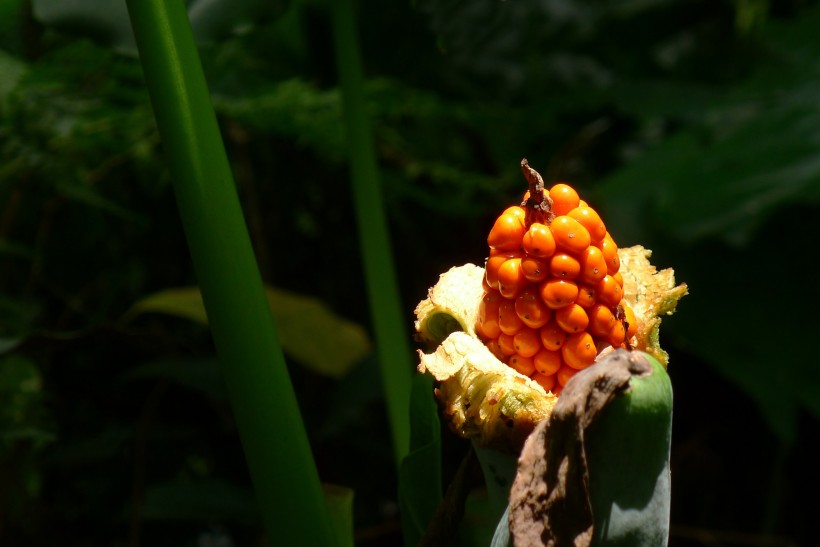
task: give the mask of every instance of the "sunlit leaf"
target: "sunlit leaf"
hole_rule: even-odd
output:
[[[180,288],[166,289],[143,298],[134,304],[125,315],[125,319],[130,320],[139,314],[150,313],[158,313],[182,318],[206,325],[208,321],[201,293],[198,287],[182,287]]]
[[[317,373],[336,378],[343,376],[361,359],[371,350],[371,344],[364,328],[331,312],[321,301],[315,298],[271,287],[266,287],[266,292],[284,351]]]
[[[318,299],[267,286],[266,293],[284,351],[316,373],[335,378],[343,377],[370,349],[370,341],[363,327],[338,316],[330,310]],[[157,313],[179,317],[207,325],[207,316],[199,289],[195,287],[182,287],[162,291],[146,297],[134,304],[124,318],[129,321],[139,314]]]

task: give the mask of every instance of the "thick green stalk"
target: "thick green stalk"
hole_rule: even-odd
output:
[[[282,545],[333,545],[335,541],[322,489],[272,319],[197,52],[183,0],[128,0],[128,7],[161,138],[166,151],[179,209],[247,460],[271,544]]]
[[[592,545],[611,547],[662,547],[668,544],[671,496],[670,455],[672,427],[673,392],[670,379],[664,367],[652,356],[634,351],[633,355],[642,355],[651,366],[649,371],[633,372],[627,389],[619,391],[586,432],[586,453],[589,470],[589,493],[594,521]]]
[[[354,201],[369,298],[370,311],[374,328],[396,458],[399,463],[409,451],[409,407],[412,371],[406,314],[402,312],[379,180],[373,140],[365,105],[362,69],[352,0],[332,0],[332,22],[338,74],[342,91]]]

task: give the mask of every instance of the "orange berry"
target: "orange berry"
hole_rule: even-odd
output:
[[[521,258],[511,258],[506,260],[499,266],[497,274],[498,280],[498,289],[502,296],[509,299],[515,298],[527,283],[527,281],[521,268]]]
[[[607,232],[603,240],[599,245],[599,247],[604,255],[606,261],[608,274],[612,275],[620,269],[620,259],[618,253],[618,248],[616,244],[609,233]]]
[[[621,301],[623,297],[623,289],[611,275],[606,275],[596,286],[596,290],[598,301],[614,309]]]
[[[487,243],[491,248],[499,250],[515,251],[520,249],[523,236],[526,231],[524,222],[525,216],[524,208],[518,206],[514,206],[506,209],[496,220],[487,238]]]
[[[576,333],[580,331],[584,331],[589,323],[589,320],[586,311],[580,306],[574,303],[555,311],[555,321],[562,329],[569,333]]]
[[[556,379],[561,387],[565,386],[570,379],[579,371],[573,368],[566,365],[562,365],[562,366],[556,373]]]
[[[625,328],[623,322],[619,321],[616,321],[611,330],[609,334],[608,340],[610,344],[614,347],[618,347],[623,344],[626,336]]]
[[[534,368],[540,373],[548,376],[552,375],[558,371],[562,364],[562,359],[560,350],[555,350],[555,351],[543,348],[533,357]]]
[[[515,311],[515,301],[506,299],[503,299],[499,302],[498,311],[499,316],[498,321],[501,332],[510,336],[513,335],[523,328],[524,324]]]
[[[534,257],[546,258],[550,256],[555,252],[556,244],[553,235],[548,226],[540,223],[533,223],[522,237],[522,246],[525,252]]]
[[[568,279],[573,279],[577,278],[581,271],[581,266],[578,260],[571,255],[564,253],[556,253],[550,258],[549,265],[550,273],[557,278]]]
[[[562,356],[565,363],[569,366],[578,370],[583,369],[591,365],[594,361],[597,354],[597,348],[591,335],[588,332],[584,331],[570,335],[565,342],[561,349]]]
[[[575,219],[586,228],[590,235],[591,241],[596,242],[602,241],[605,237],[607,230],[603,222],[598,214],[593,208],[586,206],[579,206],[569,212],[567,215]]]
[[[586,309],[591,307],[596,304],[596,295],[594,287],[592,287],[585,285],[578,285],[579,291],[578,296],[575,301],[575,303]]]
[[[482,289],[483,289],[485,293],[494,292],[496,292],[496,289],[493,289],[487,282],[486,277],[486,273],[482,278]]]
[[[555,217],[550,225],[557,247],[575,254],[580,253],[590,245],[591,241],[590,235],[586,228],[575,219],[568,216],[563,215]]]
[[[506,357],[513,356],[516,352],[514,344],[514,338],[513,336],[502,333],[497,340],[498,345],[502,354]]]
[[[487,339],[496,339],[501,332],[499,325],[499,305],[502,300],[502,298],[498,292],[493,291],[485,294],[480,304],[478,316],[477,329],[480,335]]]
[[[513,250],[514,251],[506,250],[502,250],[490,248],[488,254],[490,257],[497,256],[502,256],[508,258],[523,258],[526,254],[521,249]]]
[[[523,357],[519,354],[515,354],[510,357],[508,365],[524,376],[530,376],[536,371],[532,357]]]
[[[534,328],[540,328],[548,322],[551,316],[551,311],[543,302],[538,294],[537,289],[533,288],[523,291],[515,301],[515,311],[518,316],[527,327]]]
[[[564,330],[560,328],[556,322],[552,320],[539,330],[540,337],[544,348],[554,351],[560,349],[566,340],[567,334]]]
[[[524,327],[514,335],[514,345],[517,354],[523,357],[532,357],[542,348],[539,332],[536,330],[528,327]]]
[[[533,283],[537,283],[543,281],[549,274],[549,266],[546,261],[527,256],[521,260],[521,266],[523,274],[526,280]]]
[[[623,288],[624,284],[622,273],[619,271],[611,275],[622,288]]]
[[[589,323],[589,332],[595,336],[607,338],[612,328],[616,321],[616,319],[610,308],[602,304],[597,304],[588,311]]]
[[[550,392],[555,385],[556,381],[555,375],[545,375],[537,372],[530,377],[545,389],[546,392]]]
[[[578,261],[580,265],[580,281],[586,283],[595,284],[604,278],[607,274],[607,265],[603,254],[601,250],[594,246],[590,246],[581,253]]]
[[[580,200],[579,196],[573,188],[566,184],[562,183],[557,183],[549,191],[549,196],[553,202],[552,207],[552,212],[557,216],[566,214],[573,209],[579,206]]]
[[[484,279],[487,285],[494,290],[498,290],[498,269],[508,258],[504,256],[490,256],[485,263],[485,274]]]
[[[491,340],[485,343],[486,346],[495,357],[501,361],[505,361],[507,357],[501,350],[498,340]]]
[[[551,278],[541,284],[539,289],[541,298],[547,306],[553,309],[557,309],[568,305],[574,302],[578,295],[578,287],[574,282],[562,279]]]
[[[631,307],[624,302],[622,304],[624,315],[624,319],[626,322],[626,340],[630,339],[636,335],[638,326],[637,323],[637,319]]]

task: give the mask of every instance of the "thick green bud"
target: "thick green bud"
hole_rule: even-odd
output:
[[[628,387],[614,397],[587,431],[586,438],[590,496],[594,521],[592,545],[649,547],[667,545],[670,504],[670,476],[669,461],[672,423],[672,389],[668,374],[658,361],[648,354],[642,354],[651,364],[651,372],[632,374]]]
[[[669,524],[670,492],[669,458],[671,437],[672,391],[667,372],[655,358],[644,352],[619,349],[600,357],[596,364],[576,374],[566,385],[548,420],[539,424],[524,444],[510,496],[510,532],[515,545],[545,545],[549,547],[603,545],[653,547],[666,546]]]

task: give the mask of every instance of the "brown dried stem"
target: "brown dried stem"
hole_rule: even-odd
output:
[[[525,208],[526,213],[525,220],[525,225],[528,227],[534,223],[550,224],[554,217],[552,210],[552,201],[548,194],[545,190],[542,176],[528,164],[528,160],[525,157],[521,162],[521,169],[523,174],[529,185],[529,194],[527,198],[521,202],[521,206]]]

